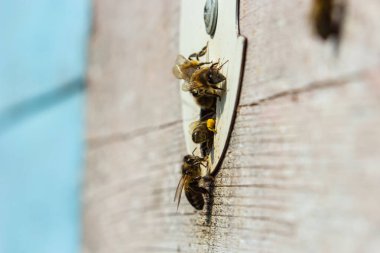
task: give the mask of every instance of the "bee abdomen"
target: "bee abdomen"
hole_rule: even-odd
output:
[[[192,139],[194,143],[202,143],[208,140],[208,139],[210,135],[208,132],[207,128],[206,130],[200,131],[202,130],[195,130],[192,134]]]
[[[191,205],[196,209],[198,210],[202,210],[204,206],[205,201],[204,200],[203,196],[201,193],[195,192],[190,189],[186,189],[185,192],[186,197]]]

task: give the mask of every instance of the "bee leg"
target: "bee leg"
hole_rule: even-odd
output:
[[[205,47],[204,45],[204,47],[201,50],[201,51],[191,54],[188,58],[190,61],[192,58],[196,58],[196,60],[199,60],[199,57],[201,57],[205,55],[207,51],[208,46],[208,42]]]
[[[206,164],[201,163],[199,164],[205,168],[208,168],[208,164],[204,165]]]
[[[202,62],[197,65],[198,67],[209,64],[212,64],[212,62]]]
[[[225,89],[223,88],[221,88],[217,86],[214,84],[209,84],[211,88],[212,86],[213,89],[225,91]]]
[[[193,60],[191,59],[196,58],[198,61],[199,58],[197,53],[195,53],[191,54],[188,58],[189,60]]]
[[[207,51],[208,45],[208,41],[207,44],[201,49],[202,50],[198,52],[197,55],[197,59],[198,61],[200,56],[201,57],[205,55]]]
[[[213,93],[209,91],[207,91],[202,95],[210,97],[219,98],[219,100],[221,96],[219,94]]]
[[[216,179],[211,175],[209,174],[205,176],[204,175],[203,180],[206,182],[212,182]]]
[[[214,63],[210,66],[210,69],[216,68],[214,67],[217,66],[219,63],[219,61]]]
[[[217,133],[216,129],[214,128],[209,128],[207,129],[215,134]]]
[[[200,162],[200,165],[204,167],[204,168],[208,168],[208,155],[205,155]],[[204,164],[205,161],[206,164]]]

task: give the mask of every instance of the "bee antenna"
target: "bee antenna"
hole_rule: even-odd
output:
[[[220,70],[227,62],[228,64],[229,60],[227,60],[217,69]]]

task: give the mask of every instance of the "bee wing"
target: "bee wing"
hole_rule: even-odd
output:
[[[196,122],[191,122],[193,123],[189,124],[189,131],[190,135],[192,135],[195,129],[199,127],[202,123],[201,121],[194,121]]]
[[[181,70],[181,65],[185,64],[188,60],[183,56],[182,55],[178,55],[176,59],[174,67],[173,66],[172,71],[175,77],[179,79],[185,79],[186,77],[185,73]]]
[[[177,186],[175,195],[174,199],[174,203],[178,198],[177,209],[177,211],[180,203],[182,191],[184,187],[185,182],[187,179],[187,177],[186,176],[182,176]]]
[[[199,125],[199,121],[194,121],[196,122],[191,122],[193,123],[189,124],[189,133],[192,134],[195,128]]]
[[[193,83],[191,82],[189,82],[185,81],[182,85],[182,90],[185,91],[190,91],[194,89],[195,88]]]
[[[189,60],[187,59],[182,55],[178,55],[175,62],[176,65],[181,65],[187,62]]]
[[[176,65],[172,68],[172,72],[177,79],[184,79],[184,75],[179,66],[177,65]]]

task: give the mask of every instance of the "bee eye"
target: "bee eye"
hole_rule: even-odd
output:
[[[190,163],[191,159],[192,158],[188,155],[184,157],[184,162],[186,163]]]

